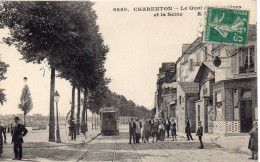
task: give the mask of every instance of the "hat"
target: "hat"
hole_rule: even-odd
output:
[[[14,121],[15,120],[20,120],[19,117],[15,117]]]

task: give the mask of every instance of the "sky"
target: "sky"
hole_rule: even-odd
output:
[[[181,55],[182,44],[192,43],[198,36],[198,31],[202,30],[198,27],[204,22],[205,15],[197,16],[198,12],[204,12],[204,10],[190,10],[189,7],[194,6],[194,7],[215,6],[240,5],[245,9],[250,9],[250,23],[256,24],[256,1],[248,0],[246,2],[242,1],[220,1],[217,3],[210,1],[202,3],[204,1],[194,2],[182,2],[178,1],[172,2],[117,2],[113,1],[107,2],[96,2],[93,7],[98,16],[97,23],[103,36],[105,44],[109,46],[109,51],[105,65],[107,71],[105,76],[111,79],[109,86],[110,90],[124,96],[129,100],[134,101],[137,105],[142,105],[151,110],[154,106],[154,96],[156,88],[157,75],[160,67],[163,62],[175,62]],[[38,64],[26,63],[20,59],[20,54],[13,46],[9,47],[1,42],[0,49],[1,60],[10,65],[6,77],[8,78],[0,83],[0,87],[6,89],[7,98],[7,102],[0,106],[0,114],[13,114],[22,113],[18,109],[19,99],[24,85],[27,84],[31,92],[34,106],[30,114],[40,113],[45,115],[49,115],[50,71],[46,64]],[[70,110],[71,92],[72,88],[66,80],[62,79],[56,78],[56,89],[60,93],[59,112],[63,115],[67,114]],[[135,7],[158,7],[171,7],[180,9],[171,12],[183,13],[183,16],[173,16],[157,17],[153,14],[160,13],[168,13],[168,11],[133,11]],[[8,30],[2,29],[0,32],[0,39],[7,35]],[[113,11],[114,8],[126,8],[130,11]],[[181,6],[188,7],[188,10],[180,10]],[[28,81],[24,84],[23,77],[27,77]]]

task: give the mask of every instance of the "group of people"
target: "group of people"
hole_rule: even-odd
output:
[[[15,123],[11,128],[13,129],[10,129],[11,134],[12,138],[12,142],[14,145],[14,152],[15,156],[13,160],[21,160],[23,156],[22,149],[23,137],[27,134],[28,130],[25,127],[25,126],[19,123],[19,117],[15,117]],[[6,143],[7,138],[6,137],[6,129],[2,126],[0,126],[0,157],[3,152],[3,144]]]
[[[146,120],[142,123],[139,118],[136,118],[134,122],[134,117],[130,118],[129,127],[129,144],[133,143],[132,142],[132,140],[134,144],[139,142],[141,138],[144,143],[149,142],[149,138],[151,137],[152,138],[152,142],[163,141],[164,141],[166,137],[169,138],[171,134],[172,138],[172,141],[177,141],[177,133],[176,124],[175,120],[168,117],[165,119],[155,119],[153,118]],[[204,148],[202,140],[203,132],[203,127],[201,126],[201,122],[198,122],[198,128],[196,134],[199,138],[200,143],[200,147],[198,148],[202,149]],[[186,119],[186,123],[185,132],[187,136],[187,140],[193,140],[190,128],[191,128],[191,124],[189,119],[188,116]]]

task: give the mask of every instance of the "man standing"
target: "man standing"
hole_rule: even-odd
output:
[[[200,147],[198,148],[203,149],[204,148],[202,140],[203,132],[203,127],[201,125],[201,121],[198,122],[198,127],[196,135],[199,137],[200,145]]]
[[[139,118],[137,118],[136,121],[136,130],[135,131],[136,143],[139,143],[139,141],[141,137],[141,131],[142,125],[140,121],[139,122]]]
[[[185,133],[186,131],[187,140],[191,140],[189,139],[193,140],[192,136],[190,132],[190,129],[191,125],[190,121],[188,117],[186,117],[186,122]]]
[[[169,138],[169,132],[170,134],[169,130],[170,131],[171,122],[169,118],[170,117],[167,117],[166,124],[167,137]]]
[[[70,124],[69,129],[71,133],[71,140],[74,141],[72,140],[76,141],[76,126],[73,120],[72,122],[71,120]]]
[[[133,137],[133,141],[134,145],[136,141],[135,137],[136,123],[132,120],[135,119],[131,117],[130,119],[129,128],[129,135],[130,139],[129,140],[129,144],[131,144],[131,141]]]
[[[14,143],[14,150],[15,158],[12,160],[21,160],[22,158],[22,148],[23,138],[27,133],[28,132],[26,128],[25,129],[24,125],[20,124],[19,121],[19,117],[15,117],[15,124],[13,128],[12,137],[12,143]]]

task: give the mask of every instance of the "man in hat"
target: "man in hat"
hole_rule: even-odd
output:
[[[201,121],[198,122],[198,127],[196,135],[199,137],[200,145],[200,147],[198,148],[203,149],[204,148],[202,140],[203,132],[203,127],[201,125]]]
[[[72,140],[76,141],[76,126],[74,122],[74,120],[73,120],[69,122],[71,123],[70,124],[69,128],[71,135],[71,140],[74,141]]]
[[[20,124],[19,121],[19,117],[15,117],[15,123],[13,127],[12,138],[12,143],[14,143],[14,150],[15,158],[12,160],[21,160],[22,158],[22,148],[23,138],[27,133],[28,132],[24,125]]]
[[[130,118],[129,127],[129,144],[131,144],[131,140],[133,139],[133,143],[135,144],[136,143],[135,134],[136,128],[136,124],[133,120],[135,119],[132,117]]]
[[[193,140],[190,130],[191,125],[190,121],[188,117],[186,117],[186,124],[185,131],[187,138],[187,140],[191,140],[189,139]]]

